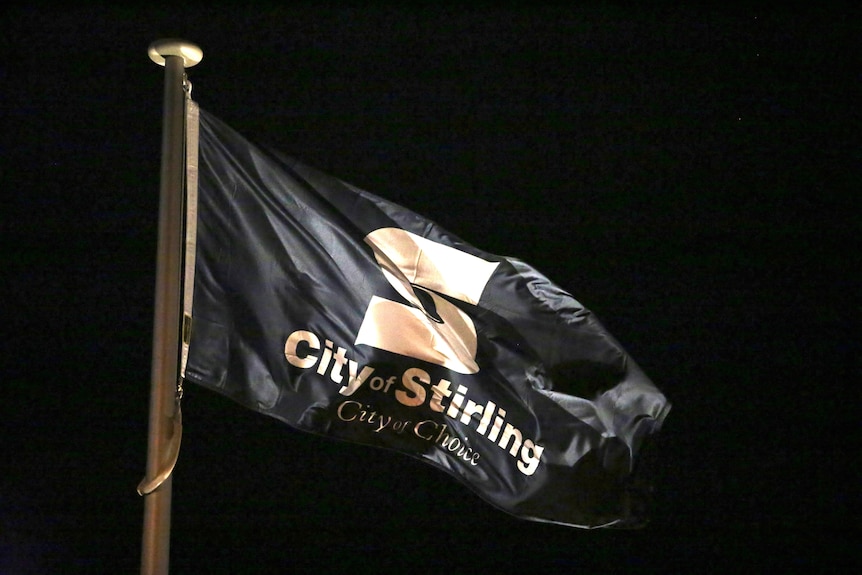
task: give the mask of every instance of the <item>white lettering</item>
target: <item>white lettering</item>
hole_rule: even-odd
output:
[[[423,369],[416,367],[406,369],[400,377],[388,374],[373,376],[375,368],[369,365],[363,366],[347,356],[348,350],[309,331],[297,330],[290,334],[284,345],[285,358],[290,365],[302,369],[311,369],[339,384],[347,380],[338,390],[341,395],[351,396],[368,382],[368,391],[386,394],[397,383],[393,396],[401,405],[412,408],[426,405],[429,410],[474,428],[475,432],[517,459],[516,468],[525,475],[534,475],[541,461],[545,446],[537,444],[506,419],[508,412],[489,399],[483,406],[468,397],[470,393],[467,385],[458,385],[453,393],[451,381],[442,378],[431,387],[431,375]],[[418,438],[437,445],[451,456],[476,466],[480,457],[465,438],[455,434],[456,429],[427,418],[413,425],[413,434]],[[356,422],[370,425],[372,433],[380,433],[388,429],[393,433],[401,433],[410,426],[410,421],[396,420],[357,401],[343,401],[337,408],[337,417],[344,422]]]
[[[353,360],[348,360],[348,366],[349,376],[348,385],[344,386],[339,389],[339,393],[346,396],[350,396],[358,390],[369,376],[374,372],[374,368],[368,366],[364,366],[357,376],[357,372],[358,366],[357,362]]]
[[[320,340],[316,335],[308,331],[301,330],[297,330],[290,335],[285,343],[285,356],[288,362],[298,368],[308,368],[313,366],[317,361],[318,357],[307,353],[300,355],[298,349],[301,342],[306,344],[307,348],[313,350],[320,350]]]
[[[428,373],[419,368],[410,368],[403,373],[402,380],[402,384],[405,388],[405,390],[398,389],[395,393],[395,398],[403,405],[411,407],[415,407],[421,405],[425,402],[426,395],[426,391],[422,384],[430,384],[430,377]]]

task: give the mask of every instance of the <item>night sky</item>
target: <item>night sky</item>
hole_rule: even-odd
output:
[[[2,10],[2,171],[0,320],[0,573],[129,573],[138,571],[143,503],[134,490],[145,470],[164,71],[146,56],[152,40],[178,36],[199,44],[205,59],[189,72],[195,100],[248,138],[420,213],[487,252],[519,257],[533,265],[591,309],[674,404],[659,438],[651,525],[636,531],[587,531],[522,521],[491,507],[444,473],[406,456],[303,434],[198,387],[185,389],[183,445],[173,484],[172,573],[423,572],[686,572],[755,566],[766,572],[829,572],[852,564],[859,498],[860,285],[853,272],[859,269],[860,94],[860,9],[647,8],[621,3],[580,8],[557,5],[416,9],[381,3],[351,8],[299,2],[292,7],[178,7],[174,9],[7,7]]]

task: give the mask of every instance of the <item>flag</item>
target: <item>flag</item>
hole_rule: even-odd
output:
[[[525,262],[484,252],[414,212],[281,155],[256,147],[215,117],[200,110],[197,247],[191,339],[185,378],[301,430],[347,441],[391,449],[419,458],[457,479],[488,502],[518,517],[581,527],[632,527],[643,523],[637,456],[658,430],[671,405],[588,309]],[[356,456],[373,458],[373,450]]]

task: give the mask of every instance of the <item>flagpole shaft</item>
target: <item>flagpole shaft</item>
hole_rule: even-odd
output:
[[[180,344],[183,210],[185,114],[184,72],[188,60],[181,54],[174,53],[185,44],[172,41],[160,41],[151,45],[150,58],[165,66],[164,102],[156,276],[147,463],[146,478],[155,477],[164,466],[172,435],[179,367],[179,348]],[[170,475],[160,486],[145,496],[142,544],[141,575],[167,575],[169,567],[172,481]]]

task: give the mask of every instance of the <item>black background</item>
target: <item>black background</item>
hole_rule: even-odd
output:
[[[628,4],[399,7],[394,4],[118,7],[96,4],[81,7],[13,6],[2,9],[2,273],[0,467],[0,573],[125,573],[138,571],[143,503],[134,490],[145,469],[163,74],[145,53],[153,39],[179,36],[200,44],[205,59],[189,72],[197,102],[248,137],[429,217],[483,250],[522,258],[541,270],[595,312],[675,405],[662,431],[652,524],[638,532],[586,531],[521,521],[490,507],[441,472],[401,455],[301,434],[200,388],[186,389],[184,442],[174,481],[172,571],[177,573],[412,572],[635,571],[686,572],[757,566],[763,570],[828,572],[851,565],[858,505],[859,293],[858,193],[860,177],[860,9],[642,6]]]

